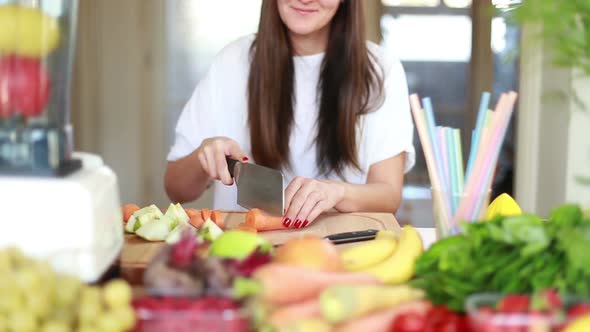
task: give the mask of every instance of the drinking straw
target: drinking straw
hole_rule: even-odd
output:
[[[458,209],[453,219],[453,223],[457,223],[459,218],[465,218],[468,207],[473,206],[478,187],[477,189],[475,186],[476,178],[482,176],[481,172],[488,152],[490,138],[498,124],[499,117],[497,116],[507,97],[506,94],[502,94],[496,106],[496,110],[493,113],[492,119],[490,125],[484,129],[476,156],[473,168],[467,180],[467,184],[464,191],[465,195],[461,201]]]
[[[433,149],[434,157],[438,174],[443,174],[442,158],[439,145],[437,141],[436,130],[436,123],[432,104],[431,99],[427,97],[422,99],[424,109],[424,113],[426,117],[426,122]],[[443,192],[447,190],[448,184],[443,176],[441,176],[441,189]]]
[[[446,184],[450,183],[450,177],[448,161],[449,163],[448,153],[448,148],[446,142],[444,131],[444,127],[438,126],[436,129],[437,137],[440,147],[441,156],[441,160],[443,171],[441,176]]]
[[[458,165],[457,169],[458,173],[457,175],[458,185],[457,190],[459,194],[463,194],[464,184],[464,174],[462,148],[461,140],[460,129],[453,129],[454,134],[455,148],[455,152],[456,164]]]
[[[458,206],[460,193],[458,190],[459,183],[458,180],[458,165],[455,157],[456,153],[456,149],[454,137],[454,129],[450,128],[445,128],[445,138],[448,149],[448,158],[449,162],[450,174],[450,189],[449,194],[451,198],[451,214],[454,214]]]
[[[483,171],[483,176],[478,184],[482,190],[480,195],[477,195],[474,209],[471,213],[473,219],[478,218],[477,212],[480,211],[485,200],[488,189],[491,185],[494,173],[504,138],[513,112],[516,99],[518,95],[514,92],[510,92],[506,101],[506,103],[503,109],[499,130],[494,137],[492,137],[491,145],[492,149],[491,156],[491,161],[485,165],[486,167]]]
[[[472,136],[472,139],[466,174],[466,180],[470,175],[475,162],[480,145],[481,137],[481,133],[483,129],[485,122],[486,115],[491,95],[489,92],[484,92],[482,95],[478,112],[476,123],[476,127]]]
[[[441,227],[448,229],[448,223],[450,219],[450,216],[448,208],[448,201],[445,197],[444,193],[441,191],[440,180],[440,176],[436,170],[434,158],[432,151],[431,141],[428,134],[424,112],[422,111],[419,98],[417,94],[412,94],[410,97],[410,104],[417,131],[422,145],[425,157],[428,171],[431,182],[433,192],[438,191],[441,195],[432,195],[434,200],[436,200],[441,210]]]

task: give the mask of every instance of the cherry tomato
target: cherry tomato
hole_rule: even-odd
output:
[[[40,115],[46,106],[49,99],[50,91],[50,86],[49,77],[39,60],[30,58],[11,56],[0,58],[0,117],[6,117],[19,113],[27,117],[34,117]]]
[[[393,321],[389,330],[389,332],[424,332],[426,325],[426,318],[424,315],[414,312],[409,312],[398,315]]]

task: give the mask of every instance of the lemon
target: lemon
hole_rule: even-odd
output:
[[[522,214],[522,210],[515,200],[509,195],[504,193],[495,198],[492,202],[488,207],[486,213],[485,220],[489,220],[497,216],[511,216],[518,215]]]
[[[575,320],[570,324],[568,325],[564,331],[565,332],[585,332],[590,331],[590,315],[585,315]]]
[[[40,9],[14,5],[4,5],[0,7],[0,52],[5,53],[38,58],[46,56],[58,46],[60,37],[59,25],[57,19],[45,14]]]

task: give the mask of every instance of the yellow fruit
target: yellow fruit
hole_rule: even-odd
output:
[[[376,239],[396,239],[398,238],[398,234],[395,232],[391,230],[382,230],[377,232],[375,240]]]
[[[392,255],[380,263],[379,263],[361,271],[373,275],[383,283],[395,285],[407,282],[412,278],[415,272],[415,262],[418,256],[422,254],[423,250],[423,245],[422,240],[419,234],[412,226],[407,225],[403,227],[397,248]]]
[[[57,19],[45,14],[40,9],[14,5],[4,5],[0,7],[0,53],[6,53],[38,58],[46,56],[58,46],[60,37],[59,25]]]
[[[341,258],[345,269],[349,271],[357,271],[379,263],[392,255],[397,246],[397,242],[395,239],[387,238],[382,238],[365,242],[346,249],[341,253]]]
[[[485,220],[489,220],[497,216],[511,216],[518,215],[522,214],[522,210],[515,200],[509,195],[504,193],[495,198],[492,202],[488,207],[486,213]]]
[[[586,332],[590,331],[590,315],[585,315],[579,318],[578,318],[568,325],[564,331],[565,332]]]
[[[329,332],[333,330],[330,324],[320,319],[301,319],[285,326],[281,327],[276,330],[279,332]]]
[[[373,312],[394,307],[401,304],[418,300],[424,297],[424,293],[407,285],[389,286],[365,286],[333,286],[328,288],[322,292],[319,298],[322,315],[325,319],[331,322],[336,323],[357,318]]]

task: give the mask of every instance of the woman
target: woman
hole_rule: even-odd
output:
[[[285,190],[284,226],[288,228],[306,227],[323,212],[334,209],[340,212],[370,211],[394,213],[400,205],[404,174],[414,165],[413,127],[410,115],[405,74],[399,61],[392,61],[383,56],[377,46],[366,41],[363,0],[263,0],[258,34],[234,41],[218,54],[207,74],[198,85],[178,121],[175,142],[169,154],[165,182],[166,191],[173,201],[185,202],[197,199],[214,180],[214,209],[236,210],[236,192],[225,161],[226,156],[245,162],[251,162],[281,170],[290,183]]]

